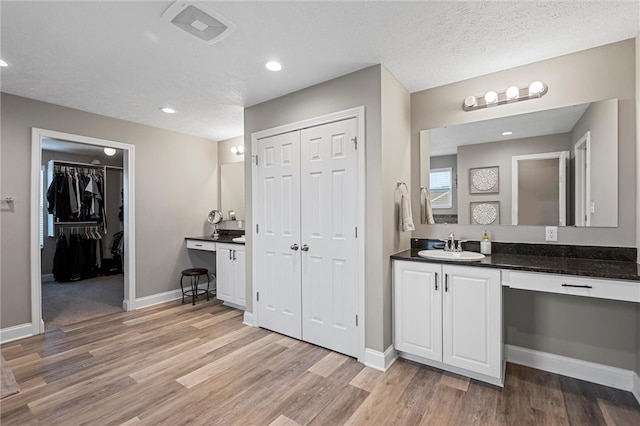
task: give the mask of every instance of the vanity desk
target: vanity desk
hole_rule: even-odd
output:
[[[187,249],[216,252],[216,297],[224,301],[226,305],[240,309],[244,309],[246,305],[245,272],[245,243],[236,239],[241,235],[233,234],[222,234],[216,239],[207,236],[197,237],[185,237]]]
[[[394,345],[400,356],[500,386],[504,384],[504,370],[505,366],[502,288],[506,287],[523,290],[640,303],[640,264],[635,262],[636,248],[585,247],[537,244],[493,243],[493,254],[478,261],[435,260],[419,257],[418,252],[429,247],[429,240],[412,239],[412,248],[391,256],[393,265]],[[479,251],[479,242],[468,242],[464,250]]]

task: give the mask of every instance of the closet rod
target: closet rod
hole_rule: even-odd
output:
[[[121,167],[97,164],[84,163],[68,161],[58,160],[50,160],[54,162],[54,165],[59,166],[68,166],[75,167],[73,166],[83,167],[87,167],[99,169],[105,168],[111,168],[118,169],[122,170],[124,168]]]

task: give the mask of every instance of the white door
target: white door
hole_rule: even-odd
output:
[[[502,310],[501,293],[500,270],[444,265],[445,285],[443,296],[443,362],[455,366],[494,377],[501,377],[502,341],[501,314]]]
[[[393,261],[394,277],[393,281],[394,289],[394,345],[397,350],[429,359],[442,362],[442,282],[441,265],[429,263]]]
[[[223,246],[218,243],[216,250],[216,296],[218,299],[232,303],[235,303],[234,297],[233,270],[232,249],[228,246]]]
[[[255,242],[255,261],[258,273],[254,280],[259,290],[257,308],[260,326],[298,339],[302,339],[300,268],[300,173],[300,132],[297,131],[273,136],[259,140],[257,144],[258,165],[257,170],[258,181],[256,189],[258,205],[253,207],[255,222],[258,226]]]
[[[356,234],[358,208],[357,183],[356,119],[354,118],[301,130],[301,229],[302,285],[303,340],[352,356],[358,356],[357,314],[358,310],[357,270],[358,248]]]
[[[234,274],[233,280],[234,282],[235,303],[243,307],[246,306],[246,288],[245,255],[245,251],[244,247],[238,246],[240,248],[234,250],[233,274]]]

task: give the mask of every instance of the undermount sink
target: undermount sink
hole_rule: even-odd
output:
[[[423,250],[418,252],[418,256],[425,258],[440,260],[446,260],[469,261],[478,261],[486,257],[485,255],[480,253],[468,251],[456,252],[451,251],[435,250]]]
[[[233,238],[232,241],[238,243],[245,243],[245,235],[242,236]]]

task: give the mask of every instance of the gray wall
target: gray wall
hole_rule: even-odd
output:
[[[617,170],[618,156],[618,150],[611,148],[611,141],[618,137],[617,127],[618,103],[616,98],[602,102],[592,103],[585,112],[572,131],[572,159],[574,155],[573,145],[579,141],[586,132],[590,131],[591,166],[590,169],[591,201],[595,203],[596,207],[595,213],[591,214],[591,226],[616,226],[618,218],[618,180],[611,176],[610,170]]]
[[[217,145],[212,141],[102,116],[6,94],[1,94],[1,180],[0,195],[8,194],[16,198],[13,208],[0,209],[1,252],[0,269],[1,314],[0,319],[1,329],[30,322],[29,247],[31,128],[35,127],[133,144],[136,151],[135,165],[136,253],[136,294],[138,298],[179,288],[178,278],[181,270],[192,265],[184,241],[184,236],[204,234],[207,212],[217,205]]]
[[[459,211],[458,224],[470,224],[470,212],[469,203],[480,201],[500,201],[500,224],[511,225],[512,205],[512,156],[569,150],[571,145],[570,134],[566,134],[549,135],[529,138],[525,138],[471,145],[463,145],[458,147],[458,171],[459,175],[458,192]],[[469,168],[490,167],[499,166],[499,193],[485,194],[469,194]],[[481,228],[468,238],[479,239],[482,235]]]
[[[636,58],[636,107],[636,130],[640,129],[640,33],[636,38]],[[640,374],[640,304],[636,304],[637,346],[637,359],[636,372]],[[637,187],[640,187],[640,165],[640,130],[636,134],[636,146],[638,149],[636,153],[636,183]],[[640,214],[636,214],[636,247],[640,247]],[[636,197],[636,211],[640,213],[640,197]],[[638,260],[640,263],[640,253],[638,253]]]
[[[412,94],[412,180],[419,183],[419,134],[421,130],[563,106],[613,98],[619,98],[618,108],[619,224],[617,228],[583,228],[563,227],[558,230],[558,244],[608,245],[636,247],[639,239],[636,232],[636,106],[634,95],[636,76],[636,41],[632,39],[548,60]],[[638,368],[640,351],[638,308],[629,306],[626,302],[599,301],[598,315],[606,318],[606,324],[589,330],[597,320],[592,309],[571,309],[575,300],[561,296],[531,292],[506,291],[504,300],[505,310],[506,343],[629,369]],[[490,88],[524,85],[539,79],[549,85],[549,92],[542,98],[470,112],[463,111],[460,106],[465,96],[483,93]],[[499,241],[544,242],[544,228],[532,226],[489,226],[492,239]],[[453,231],[462,238],[477,238],[481,233],[479,227],[468,225],[419,225],[413,236],[439,238]],[[418,191],[413,189],[414,209],[418,206]],[[553,324],[545,323],[544,317],[553,319]],[[536,315],[521,315],[528,311]],[[631,313],[635,309],[636,319]]]
[[[365,106],[366,118],[366,207],[366,249],[365,256],[366,266],[365,288],[366,310],[366,347],[383,352],[391,343],[391,280],[389,255],[409,244],[409,236],[400,238],[393,211],[395,204],[395,180],[405,180],[409,185],[409,95],[391,76],[378,65],[245,109],[245,137],[246,157],[250,156],[251,133],[355,107]],[[247,311],[253,312],[252,300],[251,237],[247,234]],[[248,162],[245,169],[247,229],[252,226],[251,209],[251,168]],[[390,109],[382,108],[383,95]],[[390,163],[383,167],[383,158]]]

